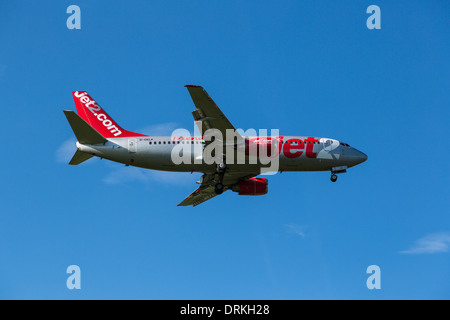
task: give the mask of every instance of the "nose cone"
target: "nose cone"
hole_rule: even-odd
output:
[[[349,167],[355,166],[364,162],[368,159],[368,156],[364,153],[354,148],[352,148],[345,153],[345,158],[347,163]]]
[[[358,164],[365,162],[368,158],[368,156],[364,153],[358,150],[354,150],[356,151],[356,156],[355,156],[357,161],[357,165]]]

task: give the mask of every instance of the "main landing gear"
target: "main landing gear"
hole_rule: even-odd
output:
[[[336,174],[332,174],[330,179],[332,182],[336,182],[338,177],[337,176]]]
[[[215,186],[215,193],[218,195],[222,194],[224,190],[223,180],[223,176],[225,172],[227,167],[225,163],[223,162],[217,165],[217,169],[218,181]]]
[[[214,190],[217,195],[219,195],[223,193],[224,189],[224,188],[223,184],[219,182],[219,184],[218,182],[215,186],[215,190]]]
[[[218,164],[217,167],[217,171],[218,173],[222,173],[222,175],[225,171],[227,166],[226,165],[223,161],[222,163]]]

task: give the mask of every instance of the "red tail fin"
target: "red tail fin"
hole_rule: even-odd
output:
[[[145,135],[128,131],[123,129],[96,103],[94,99],[91,98],[86,91],[74,91],[73,96],[79,116],[87,122],[105,138],[144,136]]]

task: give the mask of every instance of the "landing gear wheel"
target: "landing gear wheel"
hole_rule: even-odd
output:
[[[225,163],[221,162],[223,163],[218,164],[217,167],[217,172],[221,173],[225,172],[226,168],[227,167]]]
[[[336,182],[337,180],[337,175],[333,174],[331,175],[331,179],[329,179],[333,182]]]
[[[215,186],[215,193],[218,195],[222,194],[224,190],[224,187],[222,183],[217,183]]]

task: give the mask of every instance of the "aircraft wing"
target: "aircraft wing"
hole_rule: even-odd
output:
[[[203,180],[200,186],[185,199],[180,203],[176,206],[187,206],[191,205],[195,207],[196,206],[216,196],[215,189],[215,174],[206,174],[203,176]],[[232,184],[233,185],[239,182],[239,180],[244,179],[244,180],[258,175],[260,173],[239,173],[225,173],[223,179],[224,188],[224,192],[232,188]]]
[[[179,204],[176,206],[188,206],[190,205],[195,206],[204,202],[216,196],[217,195],[214,190],[214,185],[202,185],[198,188]]]
[[[205,90],[201,86],[191,85],[185,85],[189,92],[196,108],[192,113],[202,135],[209,129],[215,129],[221,132],[223,139],[227,139],[226,130],[233,130],[235,138],[236,136],[238,141],[230,141],[228,144],[227,141],[222,141],[224,148],[228,145],[233,147],[237,144],[243,144],[245,139],[237,132],[235,128]],[[187,206],[191,205],[196,206],[216,196],[215,189],[215,185],[218,181],[217,174],[203,174],[202,181],[199,187],[177,206]],[[247,179],[258,175],[259,172],[252,173],[244,172],[227,172],[223,174],[222,183],[224,186],[224,191],[228,190],[242,179]],[[212,141],[205,141],[206,146]]]
[[[235,128],[227,118],[205,90],[201,86],[191,85],[185,85],[189,92],[196,108],[192,113],[195,121],[198,126],[200,131],[202,135],[209,129],[215,129],[219,130],[224,138],[226,137],[226,129],[236,130]],[[243,141],[242,136],[236,132],[238,137],[238,141]]]

